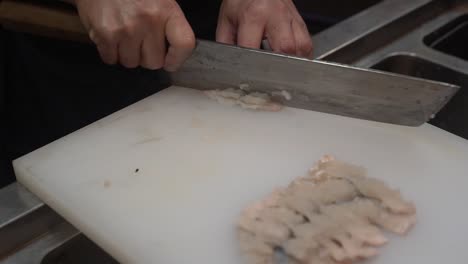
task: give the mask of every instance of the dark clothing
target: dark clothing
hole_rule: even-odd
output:
[[[0,184],[0,188],[13,180],[10,163],[6,153],[6,140],[7,123],[5,119],[5,98],[6,82],[5,77],[6,73],[5,64],[5,38],[4,33],[0,30],[0,123]]]
[[[5,43],[4,54],[6,63],[2,88],[5,98],[3,103],[2,132],[3,153],[2,158],[3,167],[11,161],[38,148],[145,97],[163,88],[157,73],[141,69],[129,70],[118,67],[107,66],[100,62],[98,55],[92,46],[45,39],[3,31],[1,34],[8,39]],[[3,184],[11,182],[13,178],[10,165],[9,176],[4,176],[4,167],[0,178]]]
[[[162,76],[160,71],[151,71],[143,69],[127,69],[120,66],[110,66],[102,63],[94,46],[24,34],[0,30],[0,118],[1,122],[0,137],[0,188],[14,181],[11,161],[93,122],[144,98],[166,87],[168,83]],[[203,4],[193,1],[178,1],[184,11],[198,38],[214,40],[219,5],[220,1],[208,1]]]

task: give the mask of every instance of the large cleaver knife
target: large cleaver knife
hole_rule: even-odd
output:
[[[207,41],[199,40],[192,55],[179,71],[170,75],[173,84],[198,89],[220,89],[244,86],[248,86],[251,91],[280,94],[284,90],[291,96],[289,101],[280,96],[275,99],[287,106],[369,120],[411,126],[418,126],[425,123],[441,109],[460,88],[454,85],[372,70],[363,69],[321,61],[316,61],[273,53],[268,51],[249,49]],[[42,34],[90,42],[88,35],[76,13],[20,1],[2,0],[0,4],[0,20],[5,27]]]
[[[362,119],[409,126],[420,126],[432,118],[453,96],[458,90],[459,86],[373,70],[364,69],[327,62],[311,60],[254,49],[249,49],[202,40],[198,40],[196,48],[192,55],[179,71],[171,74],[171,80],[173,84],[196,89],[219,89],[244,87],[248,86],[250,90],[272,94],[280,94],[284,91],[291,95],[289,100],[281,96],[273,98],[287,106]]]

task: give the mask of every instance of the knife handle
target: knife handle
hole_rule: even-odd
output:
[[[70,8],[66,8],[20,1],[8,0],[0,1],[0,22],[5,29],[60,39],[87,43],[91,44],[92,42],[76,11]]]

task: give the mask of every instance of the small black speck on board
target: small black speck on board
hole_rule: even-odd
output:
[[[135,168],[135,173],[138,173],[139,172],[139,168],[137,168],[136,170]]]

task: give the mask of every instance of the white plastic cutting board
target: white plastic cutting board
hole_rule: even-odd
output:
[[[157,264],[236,264],[245,262],[239,253],[233,226],[241,209],[248,203],[261,198],[277,186],[285,185],[294,178],[302,175],[324,154],[331,154],[340,159],[367,167],[371,176],[383,179],[392,186],[400,188],[404,196],[414,201],[418,209],[419,222],[408,236],[403,238],[392,236],[389,244],[382,248],[380,256],[366,263],[383,264],[421,264],[466,263],[468,256],[468,141],[429,125],[413,128],[390,125],[289,108],[277,113],[256,112],[219,104],[207,98],[199,91],[177,87],[171,87],[19,159],[14,164],[19,181],[122,263]]]

